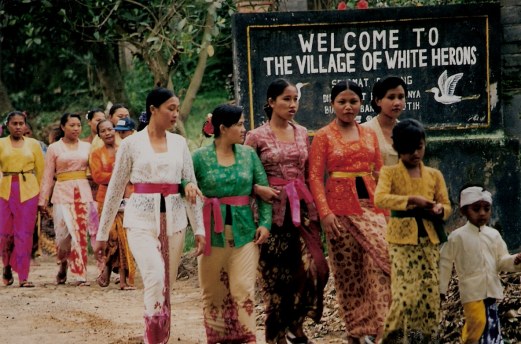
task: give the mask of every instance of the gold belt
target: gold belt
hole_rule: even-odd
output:
[[[367,176],[372,175],[372,172],[349,172],[339,171],[335,171],[330,173],[330,177],[335,178],[353,178]]]
[[[22,174],[22,177],[25,174],[33,174],[35,173],[34,169],[32,170],[16,172],[2,172],[3,176],[10,176]]]
[[[57,181],[65,181],[83,179],[87,179],[87,176],[86,171],[82,170],[80,171],[75,171],[65,172],[57,174],[56,179],[57,177]]]

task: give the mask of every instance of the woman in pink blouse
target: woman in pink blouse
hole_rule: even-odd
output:
[[[59,264],[59,271],[56,277],[57,284],[64,284],[67,279],[67,269],[69,264],[71,273],[75,275],[77,280],[74,284],[80,286],[88,286],[87,277],[87,230],[92,238],[97,233],[98,221],[98,213],[87,178],[88,159],[90,150],[90,143],[78,140],[81,132],[81,120],[79,114],[66,113],[61,117],[60,124],[63,136],[57,141],[49,146],[45,158],[45,166],[39,202],[40,211],[47,214],[47,205],[52,191],[53,216]]]
[[[286,343],[286,339],[293,343],[309,343],[302,327],[306,315],[318,323],[322,315],[323,303],[323,290],[328,278],[328,267],[322,251],[317,213],[312,196],[306,184],[306,178],[309,143],[307,129],[292,121],[298,109],[298,99],[296,86],[283,79],[277,79],[270,84],[267,91],[267,103],[264,109],[269,121],[263,125],[247,133],[245,144],[255,148],[265,168],[271,188],[271,200],[273,204],[273,221],[271,235],[261,247],[260,268],[263,278],[261,282],[266,312],[266,342],[275,344]]]

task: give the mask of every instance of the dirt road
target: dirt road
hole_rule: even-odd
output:
[[[47,256],[38,257],[31,267],[30,278],[35,284],[35,288],[19,288],[16,273],[14,285],[7,287],[0,285],[0,343],[19,344],[63,344],[68,343],[133,344],[142,343],[143,319],[143,302],[141,278],[136,276],[137,291],[120,291],[118,286],[112,282],[108,288],[101,288],[95,283],[96,271],[94,265],[90,266],[88,277],[91,282],[91,287],[78,287],[67,285],[55,285],[56,267],[55,258]],[[169,343],[192,344],[206,342],[202,316],[202,306],[196,277],[191,277],[186,280],[176,282],[172,294],[172,333]],[[341,343],[340,336],[314,339],[316,344]],[[258,343],[264,343],[262,325],[257,330]]]

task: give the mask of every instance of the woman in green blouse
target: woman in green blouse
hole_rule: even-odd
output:
[[[199,279],[203,291],[204,313],[207,340],[209,344],[231,342],[256,343],[255,300],[255,284],[259,255],[258,245],[264,243],[268,237],[271,224],[272,209],[270,204],[257,199],[258,209],[258,224],[255,223],[250,201],[254,184],[268,186],[267,177],[262,164],[252,147],[242,145],[245,134],[244,119],[241,108],[229,105],[221,105],[216,108],[202,130],[208,135],[214,134],[214,143],[193,152],[194,171],[200,188],[205,197],[205,204],[203,210],[207,243],[205,254],[199,258]]]

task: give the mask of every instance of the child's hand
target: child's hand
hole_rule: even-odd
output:
[[[518,253],[515,258],[514,263],[514,265],[517,265],[521,263],[521,253]]]
[[[418,195],[419,196],[409,196],[408,203],[409,205],[413,205],[419,208],[426,209],[433,209],[435,202],[432,201],[422,196]]]

